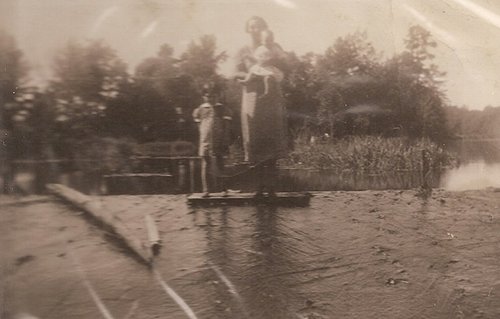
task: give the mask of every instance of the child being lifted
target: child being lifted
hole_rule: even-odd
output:
[[[255,78],[262,78],[264,82],[264,93],[260,97],[266,96],[269,92],[269,81],[270,77],[274,77],[277,82],[281,82],[284,76],[282,71],[275,67],[272,63],[273,54],[270,48],[274,42],[273,38],[272,33],[267,32],[262,34],[261,45],[257,47],[253,53],[253,58],[255,59],[255,63],[249,69],[247,74],[244,79],[239,79],[238,81],[243,84],[246,84]]]

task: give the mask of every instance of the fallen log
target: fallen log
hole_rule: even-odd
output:
[[[101,208],[100,204],[90,197],[64,185],[58,184],[48,184],[46,187],[48,191],[73,206],[85,212],[105,228],[116,236],[116,238],[122,242],[142,261],[151,266],[153,256],[151,251],[138,239],[132,236],[124,224],[120,220]]]

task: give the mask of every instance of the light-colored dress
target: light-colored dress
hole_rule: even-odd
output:
[[[261,77],[254,77],[247,83],[243,86],[242,98],[241,115],[242,137],[245,156],[245,160],[253,163],[257,163],[269,160],[281,158],[287,156],[287,133],[285,104],[279,80],[271,76],[268,83],[269,87],[268,94],[263,96],[265,89],[265,84]],[[247,72],[251,71],[245,65],[244,60],[251,61],[253,56],[253,50],[249,47],[245,47],[240,52],[238,56],[239,61],[237,65],[238,71]],[[281,49],[276,48],[276,57],[282,52]],[[276,66],[278,63],[272,63]]]
[[[195,122],[199,123],[199,150],[198,152],[199,156],[211,156],[226,155],[229,144],[229,131],[226,121],[232,120],[230,111],[223,105],[213,105],[209,103],[203,103],[193,111],[193,118]]]

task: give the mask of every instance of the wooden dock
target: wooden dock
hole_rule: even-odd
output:
[[[187,200],[189,205],[196,206],[231,206],[254,205],[269,205],[276,206],[299,207],[305,207],[309,205],[311,194],[300,192],[278,192],[275,196],[271,197],[265,196],[256,198],[253,193],[231,193],[224,197],[221,193],[211,193],[209,197],[203,197],[203,193],[196,193],[188,196]]]

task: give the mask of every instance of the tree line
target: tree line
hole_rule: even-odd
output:
[[[218,87],[223,94],[223,100],[233,111],[238,120],[241,87],[236,82],[221,75],[219,65],[228,58],[225,52],[218,50],[216,36],[206,35],[192,41],[184,52],[176,57],[173,48],[167,44],[160,45],[156,55],[145,59],[131,72],[116,52],[103,41],[71,42],[57,52],[52,64],[53,77],[45,89],[29,88],[25,83],[29,76],[29,69],[13,38],[5,32],[0,32],[0,64],[6,68],[0,74],[0,112],[1,128],[19,150],[24,142],[30,144],[25,150],[37,148],[32,145],[54,145],[63,149],[65,144],[89,138],[102,137],[128,138],[138,142],[183,140],[194,141],[197,133],[191,117],[192,110],[200,103],[202,88],[208,84]],[[350,135],[402,135],[416,138],[427,137],[436,140],[451,136],[453,132],[446,123],[446,97],[441,87],[443,74],[433,62],[432,50],[437,46],[430,32],[419,26],[411,26],[408,31],[404,50],[388,58],[376,51],[365,32],[357,32],[335,39],[323,54],[309,53],[300,56],[289,51],[283,66],[286,77],[282,84],[285,97],[291,137],[329,134],[334,137]],[[236,119],[234,133],[238,135],[238,123]]]
[[[448,125],[450,129],[457,137],[468,138],[500,138],[500,107],[487,106],[482,110],[470,110],[465,107],[450,106],[445,109]]]

